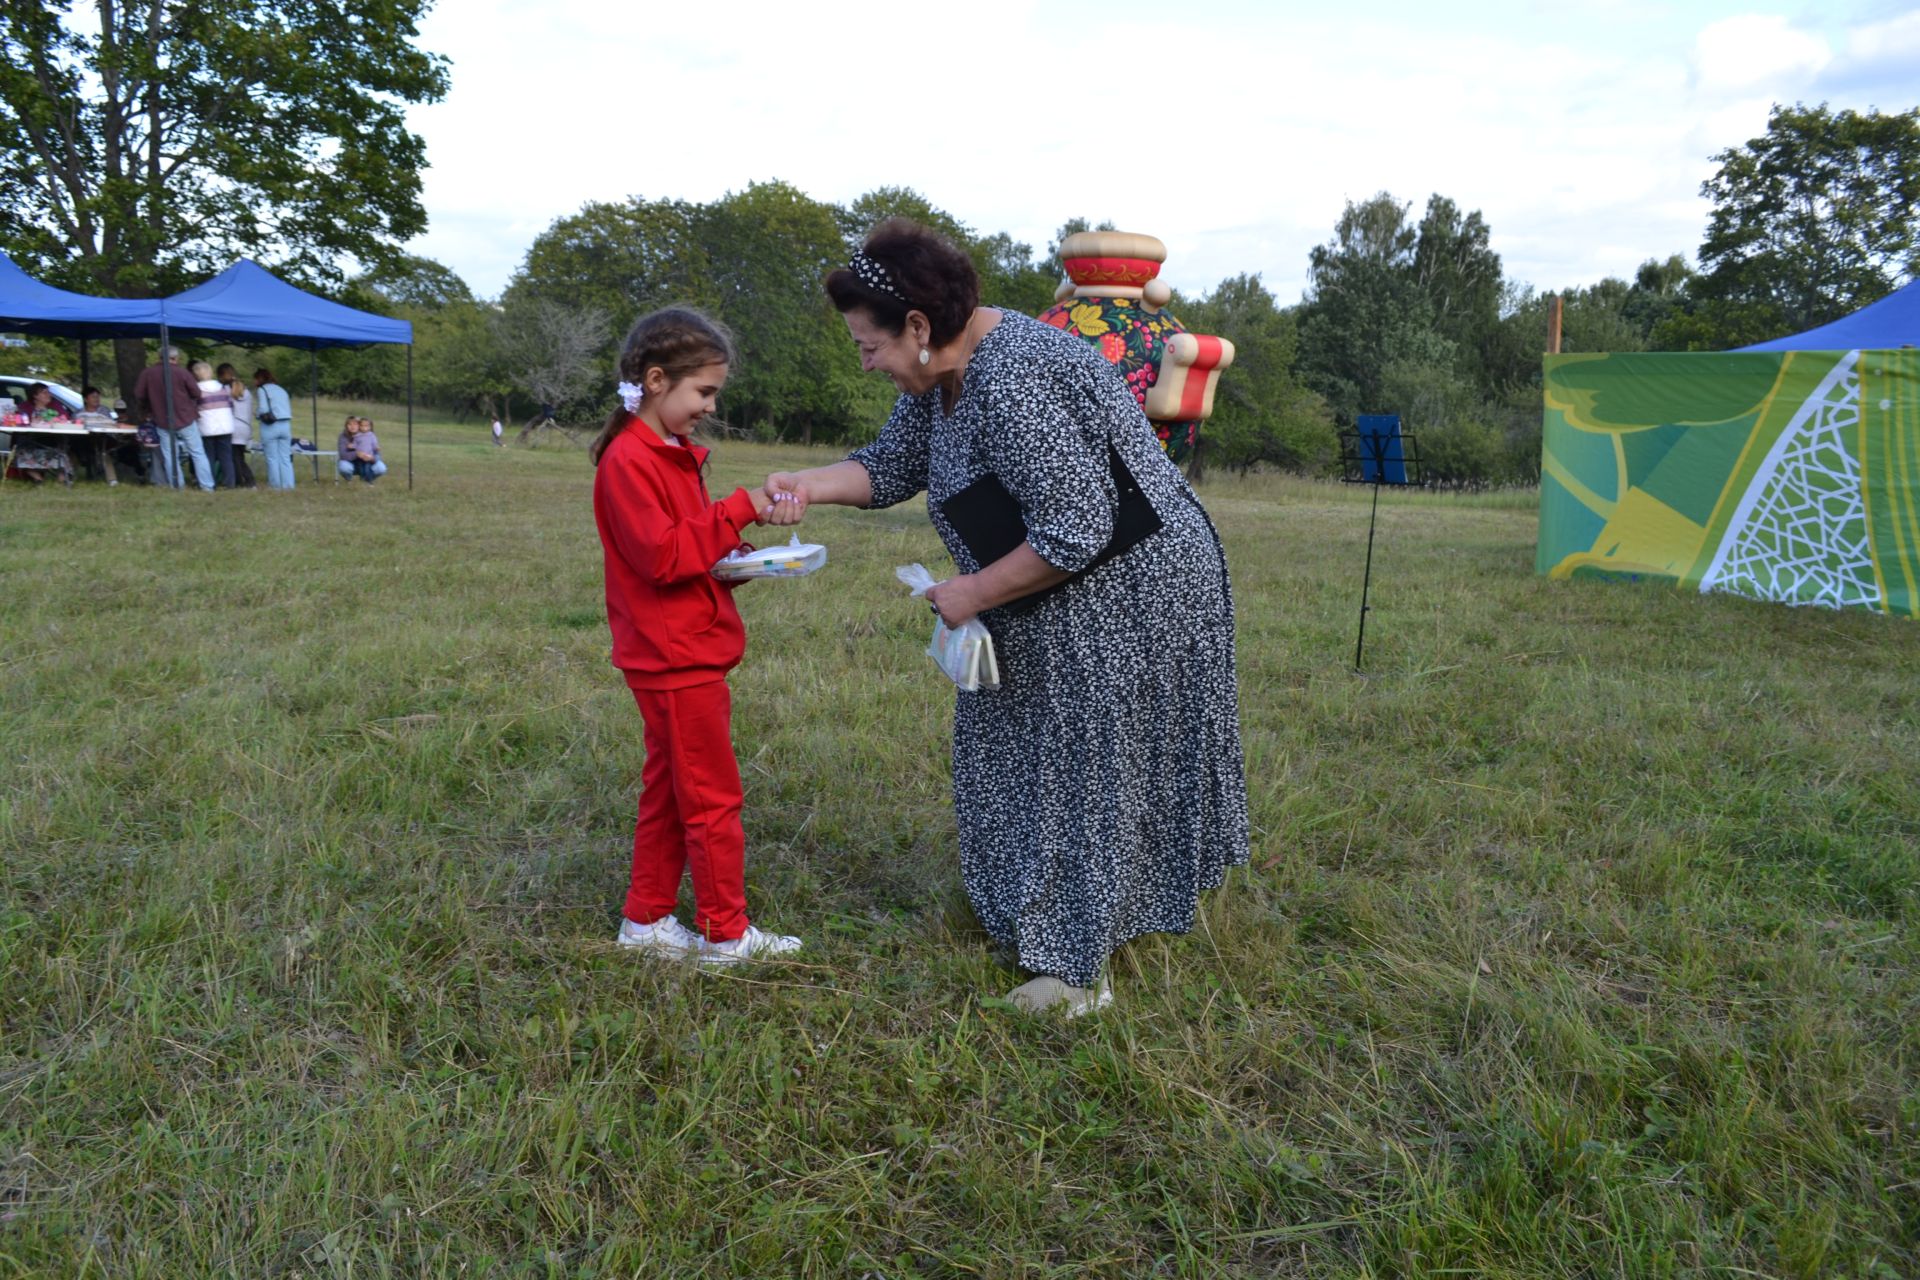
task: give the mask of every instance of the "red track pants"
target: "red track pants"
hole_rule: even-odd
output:
[[[714,942],[741,937],[748,924],[744,886],[743,790],[730,735],[730,689],[724,680],[671,690],[633,689],[644,723],[645,759],[634,844],[631,882],[624,913],[629,920],[650,925],[675,910],[683,872],[691,867],[695,902],[694,931]]]

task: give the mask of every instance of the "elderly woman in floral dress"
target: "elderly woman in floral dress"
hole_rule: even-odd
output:
[[[1016,1005],[1079,1015],[1111,1003],[1108,956],[1132,936],[1191,930],[1200,893],[1248,858],[1248,824],[1234,665],[1234,619],[1226,559],[1212,524],[1125,385],[1097,349],[1031,318],[978,305],[978,280],[967,256],[932,232],[899,218],[877,226],[851,264],[825,282],[867,369],[885,372],[902,394],[876,442],[827,467],[769,476],[768,493],[789,495],[795,517],[816,502],[878,509],[926,492],[931,519],[960,571],[928,592],[933,608],[953,627],[978,617],[994,637],[1002,681],[998,689],[958,693],[951,757],[962,877],[980,923],[1033,977],[1010,993]]]

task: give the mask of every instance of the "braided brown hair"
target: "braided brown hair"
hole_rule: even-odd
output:
[[[736,363],[735,343],[725,326],[689,306],[670,306],[642,316],[628,332],[618,363],[618,380],[641,385],[649,369],[660,368],[672,385],[711,363]],[[596,466],[606,450],[636,417],[618,405],[589,448],[589,458]]]

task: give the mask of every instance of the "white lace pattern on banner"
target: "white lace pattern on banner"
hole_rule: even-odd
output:
[[[1860,462],[1851,448],[1860,415],[1859,351],[1848,352],[1820,383],[1778,437],[1743,496],[1710,566],[1701,581],[1701,591],[1718,590],[1774,602],[1842,607],[1883,605],[1869,545]]]

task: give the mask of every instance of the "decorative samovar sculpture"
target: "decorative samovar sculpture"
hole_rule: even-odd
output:
[[[1224,338],[1189,333],[1173,315],[1162,309],[1171,298],[1170,286],[1156,277],[1166,256],[1165,244],[1153,236],[1113,231],[1093,231],[1070,234],[1060,247],[1061,264],[1067,277],[1056,294],[1056,303],[1038,317],[1095,345],[1119,371],[1152,423],[1163,447],[1175,462],[1187,460],[1195,446],[1199,425],[1211,412],[1218,374],[1234,361],[1234,345]]]

